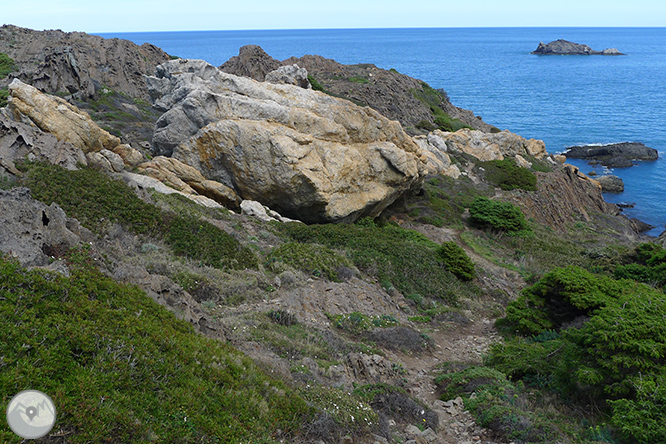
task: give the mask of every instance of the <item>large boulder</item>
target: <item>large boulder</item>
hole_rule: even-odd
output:
[[[288,217],[308,222],[352,221],[359,217],[375,216],[405,192],[421,182],[426,159],[419,148],[397,122],[390,121],[375,111],[322,93],[294,86],[266,83],[225,73],[203,61],[189,60],[175,60],[159,66],[154,77],[148,78],[149,89],[156,107],[166,112],[158,120],[153,140],[153,150],[156,155],[171,156],[199,170],[206,178],[222,183],[231,188],[243,199],[256,200]]]
[[[506,157],[520,158],[519,163],[526,157],[541,159],[547,156],[544,141],[533,139],[528,140],[507,130],[496,133],[486,133],[476,130],[462,129],[455,132],[445,132],[437,130],[427,136],[427,140],[430,145],[443,152],[464,153],[472,156],[481,161],[502,160]]]

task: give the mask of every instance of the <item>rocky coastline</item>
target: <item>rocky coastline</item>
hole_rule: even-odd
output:
[[[218,439],[216,433],[232,442],[285,442],[321,444],[456,443],[507,444],[525,430],[546,436],[531,411],[539,409],[531,386],[524,390],[499,371],[485,366],[483,358],[500,339],[494,321],[507,315],[507,306],[554,269],[604,269],[628,260],[650,226],[624,216],[619,207],[605,201],[602,193],[622,186],[614,177],[590,178],[559,155],[549,155],[543,142],[501,130],[449,102],[447,95],[416,79],[371,65],[344,65],[315,55],[276,61],[257,46],[240,47],[239,55],[217,68],[202,60],[175,59],[154,46],[59,31],[34,31],[6,25],[0,29],[0,50],[16,64],[0,84],[7,92],[7,104],[0,112],[0,265],[18,276],[35,276],[35,286],[0,280],[0,288],[18,293],[45,285],[49,313],[70,303],[81,287],[86,305],[108,288],[98,307],[110,320],[122,319],[122,327],[95,320],[95,309],[86,314],[98,332],[71,345],[75,371],[93,375],[82,392],[61,397],[68,407],[85,405],[85,417],[69,410],[53,439],[67,443],[70,435],[88,440],[101,422],[116,421],[108,430],[119,440],[174,441]],[[633,143],[594,147],[572,147],[565,156],[606,162],[606,158],[656,159],[655,150]],[[503,393],[512,393],[508,416],[485,422],[469,405],[494,380]],[[149,330],[106,343],[105,336],[137,328],[155,312],[161,328],[184,319],[176,330],[198,336],[173,358],[181,336]],[[155,402],[162,430],[126,400],[135,392],[164,393],[169,402]],[[197,401],[208,394],[223,401],[215,415],[227,415],[222,430]],[[484,206],[516,224],[509,230],[493,216],[487,226],[480,222]],[[582,322],[577,309],[558,313],[572,329]],[[132,415],[95,416],[108,405],[129,410]],[[23,346],[17,356],[3,354],[0,367],[31,352]],[[38,335],[29,330],[16,342],[33,344]],[[463,374],[457,393],[444,380]],[[586,434],[588,424],[572,421],[566,426]],[[136,355],[149,339],[158,344],[145,355]],[[158,390],[144,388],[144,379],[165,384]],[[130,291],[130,306],[113,298]],[[117,373],[133,384],[112,385]],[[58,354],[71,344],[58,338]],[[144,298],[157,304],[136,309]],[[151,377],[135,376],[142,365]],[[24,313],[20,304],[5,312]],[[234,416],[243,407],[249,412],[239,419]],[[180,374],[195,373],[182,384]],[[238,435],[223,435],[233,426]],[[62,295],[56,285],[69,285]],[[565,402],[556,407],[570,413]],[[14,300],[3,296],[0,305]]]
[[[587,45],[576,43],[561,39],[559,39],[546,44],[541,41],[538,46],[531,54],[540,55],[608,55],[610,56],[625,55],[615,48],[608,48],[601,51],[596,51]]]

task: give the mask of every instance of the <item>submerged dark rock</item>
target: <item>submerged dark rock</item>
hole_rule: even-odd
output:
[[[650,161],[658,159],[658,151],[643,144],[638,142],[623,142],[614,144],[602,145],[595,145],[575,146],[567,148],[565,155],[568,158],[572,158],[589,160],[591,164],[601,164],[605,166],[617,168],[622,167],[629,167],[633,165],[632,160],[646,160]]]
[[[596,51],[587,45],[576,43],[561,39],[545,44],[541,41],[536,50],[530,53],[532,54],[543,55],[625,55],[615,48],[608,48],[601,51]]]

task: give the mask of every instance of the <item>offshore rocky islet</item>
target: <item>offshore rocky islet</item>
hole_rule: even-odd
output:
[[[262,89],[259,84],[220,75],[215,68],[201,62],[173,61],[165,65],[163,73],[177,66],[188,67],[185,77],[195,78],[200,71],[204,81],[216,77],[222,78],[228,89],[210,84],[205,96],[182,95],[163,108],[188,117],[180,120],[165,117],[161,129],[173,124],[187,127],[187,131],[171,131],[180,135],[173,149],[185,152],[186,143],[217,121],[208,123],[200,117],[197,101],[218,100],[216,94],[235,100],[233,93],[248,95],[246,87],[251,87],[255,96],[245,111],[267,109],[278,114],[266,113],[269,122],[251,121],[235,131],[254,141],[256,128],[270,127],[266,139],[271,147],[284,141],[284,135],[300,144],[378,144],[389,149],[389,155],[377,150],[381,156],[368,162],[379,171],[404,164],[405,160],[397,162],[395,148],[403,146],[397,153],[415,164],[412,169],[398,168],[398,177],[404,177],[394,193],[378,206],[376,199],[370,199],[368,215],[416,192],[426,178],[438,176],[483,183],[477,164],[511,158],[523,168],[529,168],[537,161],[547,162],[553,172],[536,172],[538,186],[535,192],[494,192],[520,206],[528,216],[557,230],[564,230],[576,221],[594,222],[597,213],[608,217],[607,223],[625,240],[639,239],[630,222],[620,216],[618,208],[603,201],[599,184],[572,167],[559,165],[561,160],[546,155],[543,143],[527,140],[510,133],[464,129],[452,133],[439,130],[411,138],[391,123],[387,135],[381,127],[361,128],[361,141],[344,126],[358,115],[376,122],[388,122],[379,115],[344,104],[344,123],[331,123],[332,130],[316,141],[304,132],[292,133],[303,126],[303,120],[280,116],[284,113],[270,97],[277,91],[308,101],[321,98],[327,103],[342,103],[317,92],[308,92],[299,86],[272,86]],[[247,195],[244,187],[238,187],[231,173],[239,169],[232,163],[226,164],[224,176],[208,177],[195,165],[211,160],[194,150],[180,158],[158,156],[150,160],[140,145],[125,144],[97,127],[82,113],[76,118],[77,110],[55,97],[49,97],[19,81],[12,83],[10,104],[2,118],[3,162],[4,169],[13,174],[12,163],[24,157],[47,160],[73,168],[78,164],[93,163],[112,174],[119,172],[142,193],[133,169],[157,178],[191,198],[222,202],[231,207],[240,206]],[[407,323],[403,308],[395,311],[394,304],[405,304],[403,296],[393,290],[384,291],[362,280],[353,280],[355,294],[348,283],[334,284],[316,280],[310,290],[304,287],[297,294],[278,292],[302,322],[326,323],[320,311],[312,311],[313,305],[326,304],[322,309],[342,314],[359,310],[371,315],[381,312],[389,313]],[[36,215],[33,225],[35,244],[26,244],[27,253],[4,243],[2,249],[20,257],[33,257],[26,265],[42,265],[50,262],[43,250],[45,245],[90,242],[119,258],[119,251],[144,247],[120,231],[102,241],[72,221],[66,222],[56,205],[49,209],[37,203],[35,208],[24,212]],[[200,303],[166,276],[138,267],[119,259],[110,270],[117,279],[137,284],[156,300],[180,315],[208,335],[234,338],[221,330]],[[306,361],[317,378],[345,383],[394,380],[402,375],[386,357],[362,354],[347,356],[343,364],[331,366],[326,372],[315,362]],[[397,432],[406,438],[418,436],[431,442],[449,442],[458,427],[479,437],[485,434],[457,409],[458,401],[447,404],[430,404],[442,420],[456,420],[457,426],[443,427],[440,434],[421,436],[421,431],[406,428]],[[483,284],[515,295],[524,284],[519,277],[495,268],[478,256],[472,255],[484,268]],[[287,379],[290,373],[283,359],[258,350],[235,337],[237,346],[260,362],[270,362]],[[419,372],[405,375],[413,385],[414,392],[425,402],[430,385]],[[3,192],[2,196],[17,205],[17,201],[30,202],[29,194]],[[222,115],[225,130],[250,116]],[[170,84],[179,93],[193,88],[177,79]],[[419,228],[436,236],[452,236],[445,230],[440,232],[427,226]],[[247,308],[261,312],[272,305],[258,302]],[[364,215],[355,206],[349,213],[352,219]],[[7,220],[7,224],[26,225],[24,219]],[[333,297],[319,301],[313,295],[322,293]],[[182,111],[172,106],[180,101],[185,105]],[[301,111],[306,122],[316,118]],[[258,231],[253,222],[244,222],[245,226]],[[93,134],[86,144],[81,134]],[[59,236],[47,234],[51,230],[62,232]],[[60,116],[65,116],[59,127],[55,124]],[[471,341],[487,344],[478,336]],[[320,173],[321,164],[315,164],[314,171]],[[96,145],[98,140],[110,140],[105,144]],[[172,71],[167,78],[182,75]],[[158,186],[141,180],[145,186]],[[22,106],[32,102],[40,106]],[[464,341],[465,347],[476,347]],[[234,230],[229,223],[224,229]],[[456,347],[457,354],[465,348]]]

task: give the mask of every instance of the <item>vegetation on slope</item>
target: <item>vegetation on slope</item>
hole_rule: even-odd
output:
[[[70,442],[211,442],[246,442],[267,443],[296,432],[314,414],[305,402],[282,384],[267,377],[246,357],[222,342],[205,338],[195,332],[192,327],[155,303],[137,288],[116,283],[93,268],[86,266],[85,250],[81,250],[68,256],[72,277],[36,271],[27,271],[11,260],[0,258],[0,327],[4,339],[0,345],[0,391],[4,405],[16,393],[25,389],[37,389],[48,393],[56,404],[58,416],[55,431],[67,436]],[[3,426],[0,430],[0,441],[19,443],[20,439]],[[284,435],[274,435],[280,429]]]
[[[510,335],[505,342],[495,344],[485,362],[488,367],[474,371],[496,375],[489,387],[479,382],[476,387],[452,386],[459,379],[474,379],[463,373],[443,374],[438,381],[445,386],[446,396],[466,394],[470,406],[487,425],[494,423],[500,428],[505,427],[514,411],[513,392],[519,397],[516,383],[556,394],[564,401],[577,404],[589,411],[600,412],[597,417],[610,423],[612,428],[602,432],[597,427],[587,431],[588,439],[593,440],[595,433],[639,443],[657,443],[666,441],[666,413],[663,408],[666,398],[664,365],[666,361],[666,295],[657,289],[626,279],[616,280],[604,275],[597,275],[578,267],[554,269],[534,285],[525,290],[519,299],[509,304],[506,317],[497,323]],[[560,432],[545,433],[543,426],[537,436],[525,437],[512,428],[512,437],[525,439],[529,442],[554,442]],[[535,431],[536,423],[532,421],[530,428]],[[545,428],[556,429],[554,422]],[[577,432],[568,429],[574,439]],[[504,381],[505,374],[512,382]],[[498,392],[498,386],[506,387]]]
[[[103,232],[110,224],[119,223],[129,230],[140,235],[148,235],[160,238],[167,242],[176,254],[196,259],[207,265],[219,268],[241,269],[257,267],[257,259],[253,253],[228,234],[209,223],[192,216],[182,216],[162,211],[156,207],[141,200],[135,194],[124,182],[109,178],[106,174],[91,168],[84,168],[74,171],[68,171],[59,166],[42,163],[32,163],[24,165],[27,170],[23,181],[25,185],[30,188],[34,198],[48,204],[54,202],[61,206],[68,216],[77,218],[82,225],[97,233]]]
[[[354,225],[334,224],[325,225],[283,224],[277,228],[288,238],[296,242],[321,244],[331,248],[345,250],[357,268],[375,278],[386,288],[394,287],[405,295],[419,294],[442,300],[451,305],[456,305],[459,297],[464,296],[469,297],[478,293],[478,288],[473,285],[462,285],[460,281],[452,272],[447,270],[443,260],[437,253],[439,246],[419,233],[389,224],[378,226],[371,222],[363,221]]]

